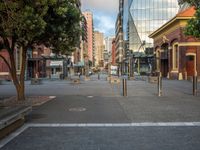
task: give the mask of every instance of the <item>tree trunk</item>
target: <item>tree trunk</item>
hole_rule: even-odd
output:
[[[18,97],[18,100],[25,100],[25,84],[24,86],[25,80],[25,75],[26,63],[26,59],[27,51],[28,47],[22,47],[22,59],[20,73],[20,90],[18,96],[20,95],[22,96]]]
[[[24,87],[25,86],[21,86],[20,84],[15,86],[17,91],[17,100],[20,101],[24,101],[25,100],[25,96],[24,92],[25,94]]]
[[[10,42],[8,38],[3,38],[4,42],[4,46],[8,52],[10,59],[10,64],[1,54],[0,56],[5,62],[7,65],[9,69],[13,82],[14,85],[16,89],[17,93],[17,99],[18,101],[22,101],[25,100],[25,93],[24,80],[26,64],[26,55],[28,46],[22,46],[22,55],[20,73],[20,77],[17,76],[17,71],[15,61],[15,55],[14,57],[15,49],[15,39],[10,40]]]
[[[10,57],[11,67],[11,74],[13,81],[14,84],[17,92],[17,100],[19,101],[23,101],[25,100],[24,81],[25,67],[26,57],[26,50],[24,51],[23,49],[22,51],[22,58],[21,67],[20,76],[18,79],[17,73],[16,66],[15,62],[14,51],[9,53]]]

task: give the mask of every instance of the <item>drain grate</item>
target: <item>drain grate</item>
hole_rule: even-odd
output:
[[[86,108],[82,107],[73,107],[75,108],[70,108],[69,111],[74,112],[81,112],[86,111]]]

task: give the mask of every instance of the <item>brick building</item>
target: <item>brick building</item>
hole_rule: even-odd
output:
[[[154,41],[154,49],[156,56],[156,71],[161,71],[162,75],[162,76],[167,77],[171,79],[187,79],[192,76],[193,76],[196,72],[199,77],[200,75],[200,40],[197,39],[193,37],[184,35],[184,29],[187,24],[188,20],[192,18],[194,16],[195,12],[195,11],[194,7],[190,7],[183,11],[181,11],[173,18],[161,27],[152,33],[150,36]]]
[[[50,49],[45,47],[44,45],[39,45],[41,46],[38,46],[32,50],[33,49],[28,49],[27,54],[28,58],[27,59],[27,71],[26,75],[27,79],[35,78],[36,77],[36,73],[39,78],[43,78],[49,76],[51,74],[50,65],[50,58],[51,51]]]
[[[2,58],[0,58],[0,79],[11,80],[11,78],[8,67]],[[14,53],[16,68],[18,76],[20,74],[21,62],[21,57],[22,49],[18,48],[16,48]],[[0,50],[0,54],[8,61],[9,64],[10,62],[10,58],[8,53],[7,50],[3,50],[1,52]]]
[[[6,64],[3,60],[3,59],[0,58],[0,78],[10,79],[8,78],[10,78],[9,75],[9,70]],[[9,60],[9,56],[6,50],[4,50],[0,52],[1,55],[7,60]]]

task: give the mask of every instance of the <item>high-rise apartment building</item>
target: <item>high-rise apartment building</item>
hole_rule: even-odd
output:
[[[122,29],[123,25],[122,27],[123,21],[123,0],[119,0],[119,11],[115,25],[115,40],[116,56],[116,63],[120,63],[119,64],[123,61],[124,50],[123,45],[123,27]]]
[[[124,48],[123,33],[123,8],[124,0],[119,0],[119,11],[115,25],[115,60],[116,64],[118,64],[119,71],[118,69],[119,75],[123,74],[122,73],[122,68],[124,67],[122,67],[125,54]]]
[[[85,17],[83,15],[82,17],[81,26],[82,30],[81,39],[81,46],[80,44],[81,50],[81,58],[80,59],[82,63],[84,60],[84,56],[88,54],[88,41],[87,37],[88,39],[87,32],[87,22]]]
[[[115,56],[116,58],[115,45],[115,39],[113,39],[112,44],[112,48],[111,59],[112,59],[111,63],[112,65],[116,65],[116,61]]]
[[[107,37],[104,39],[105,43],[104,57],[104,61],[108,63],[111,62],[112,62],[112,43],[114,38],[115,40],[115,37],[114,36],[111,36]]]
[[[87,35],[88,49],[87,53],[89,60],[93,62],[94,56],[93,57],[94,44],[93,37],[94,39],[93,28],[93,16],[92,12],[88,11],[84,11],[86,12],[83,12],[83,14],[86,20],[87,24]]]
[[[95,66],[98,66],[103,67],[104,53],[105,46],[104,43],[104,37],[103,33],[102,33],[98,31],[94,31],[94,43],[95,47],[94,45],[95,49]]]
[[[178,2],[175,0],[123,0],[123,27],[124,41],[128,41],[128,45],[127,48],[133,51],[138,51],[144,41],[145,41],[145,47],[148,48],[153,47],[153,40],[148,37],[150,34],[161,26],[175,16],[178,11],[179,7]]]
[[[105,49],[108,53],[111,52],[112,52],[112,42],[115,37],[113,36],[109,36],[111,37],[107,37],[103,40],[105,40]]]

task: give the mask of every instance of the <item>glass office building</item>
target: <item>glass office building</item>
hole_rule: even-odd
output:
[[[148,37],[150,34],[172,18],[177,14],[179,8],[178,1],[174,0],[124,0],[123,17],[123,26],[124,40],[127,41],[128,45],[128,49],[132,50],[137,52],[141,46],[144,40],[146,42],[145,46],[146,48],[153,47],[153,40]]]

